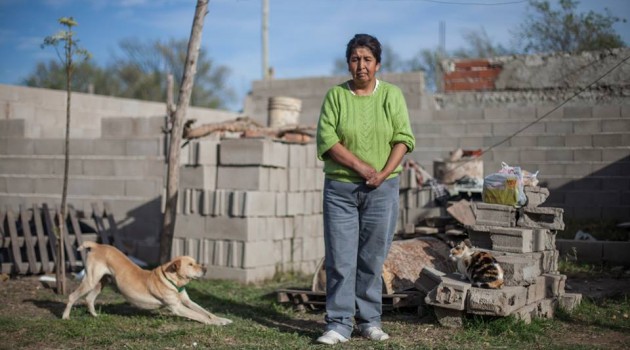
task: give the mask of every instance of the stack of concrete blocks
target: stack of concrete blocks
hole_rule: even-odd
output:
[[[399,206],[399,212],[396,230],[397,234],[415,234],[415,228],[420,221],[425,218],[445,215],[445,210],[435,203],[435,197],[430,186],[419,186],[417,181],[415,168],[407,168],[402,171],[400,175]]]
[[[183,149],[180,180],[180,193],[172,255],[191,255],[208,267],[207,278],[229,279],[247,283],[270,279],[278,272],[314,273],[318,263],[324,255],[322,201],[321,192],[324,182],[322,169],[323,163],[317,160],[315,143],[301,144],[276,142],[267,138],[206,138],[192,141]]]
[[[423,270],[415,285],[427,294],[424,302],[434,307],[436,316],[440,324],[451,327],[461,326],[464,314],[499,316],[508,316],[513,315],[527,323],[534,317],[553,318],[555,308],[559,307],[570,311],[581,302],[581,294],[565,293],[566,276],[558,272],[558,251],[555,246],[556,231],[564,229],[562,208],[538,207],[550,194],[546,188],[525,186],[525,192],[529,200],[526,206],[518,209],[511,206],[478,202],[472,202],[472,208],[476,218],[476,224],[467,227],[469,239],[476,249],[490,252],[497,260],[504,271],[504,286],[500,289],[487,289],[472,287],[470,282],[456,273],[446,273],[430,269]]]

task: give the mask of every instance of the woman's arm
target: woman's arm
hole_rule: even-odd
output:
[[[401,162],[404,156],[408,150],[407,146],[403,143],[396,143],[393,147],[388,158],[387,162],[385,166],[381,171],[377,172],[372,176],[366,179],[367,180],[366,185],[373,187],[378,187],[396,168]]]
[[[327,152],[328,156],[334,161],[344,166],[353,170],[358,173],[361,177],[369,181],[370,178],[372,178],[376,175],[377,171],[371,166],[357,157],[345,147],[340,143],[335,143]]]

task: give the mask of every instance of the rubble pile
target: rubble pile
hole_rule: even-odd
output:
[[[549,195],[548,188],[525,186],[524,191],[528,200],[525,206],[518,208],[513,206],[472,201],[471,206],[475,219],[474,224],[464,225],[470,240],[476,249],[490,252],[497,260],[504,271],[505,286],[500,289],[487,289],[472,287],[470,282],[461,278],[459,274],[442,272],[432,268],[424,268],[415,284],[418,289],[426,294],[425,303],[433,307],[439,323],[448,327],[460,327],[466,314],[497,316],[514,316],[528,323],[535,317],[552,318],[557,307],[570,311],[581,302],[581,294],[565,292],[566,275],[558,273],[558,260],[559,254],[555,243],[556,231],[564,229],[563,208],[539,207]]]

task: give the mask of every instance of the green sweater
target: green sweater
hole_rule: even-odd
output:
[[[322,106],[317,131],[317,155],[319,159],[324,161],[324,171],[327,178],[345,182],[362,182],[363,180],[356,172],[333,161],[326,153],[335,143],[340,143],[356,156],[379,171],[383,169],[389,157],[393,145],[397,143],[404,143],[407,147],[408,152],[414,151],[415,139],[411,128],[405,99],[400,89],[396,86],[379,80],[377,89],[372,95],[366,96],[354,95],[349,89],[347,83],[343,83],[332,88],[328,91]],[[388,178],[394,178],[403,168],[399,165],[396,169]]]

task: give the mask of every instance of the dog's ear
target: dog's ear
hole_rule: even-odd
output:
[[[177,260],[172,261],[167,267],[165,271],[168,272],[175,273],[179,271],[181,263],[181,260],[179,259],[175,259]]]

